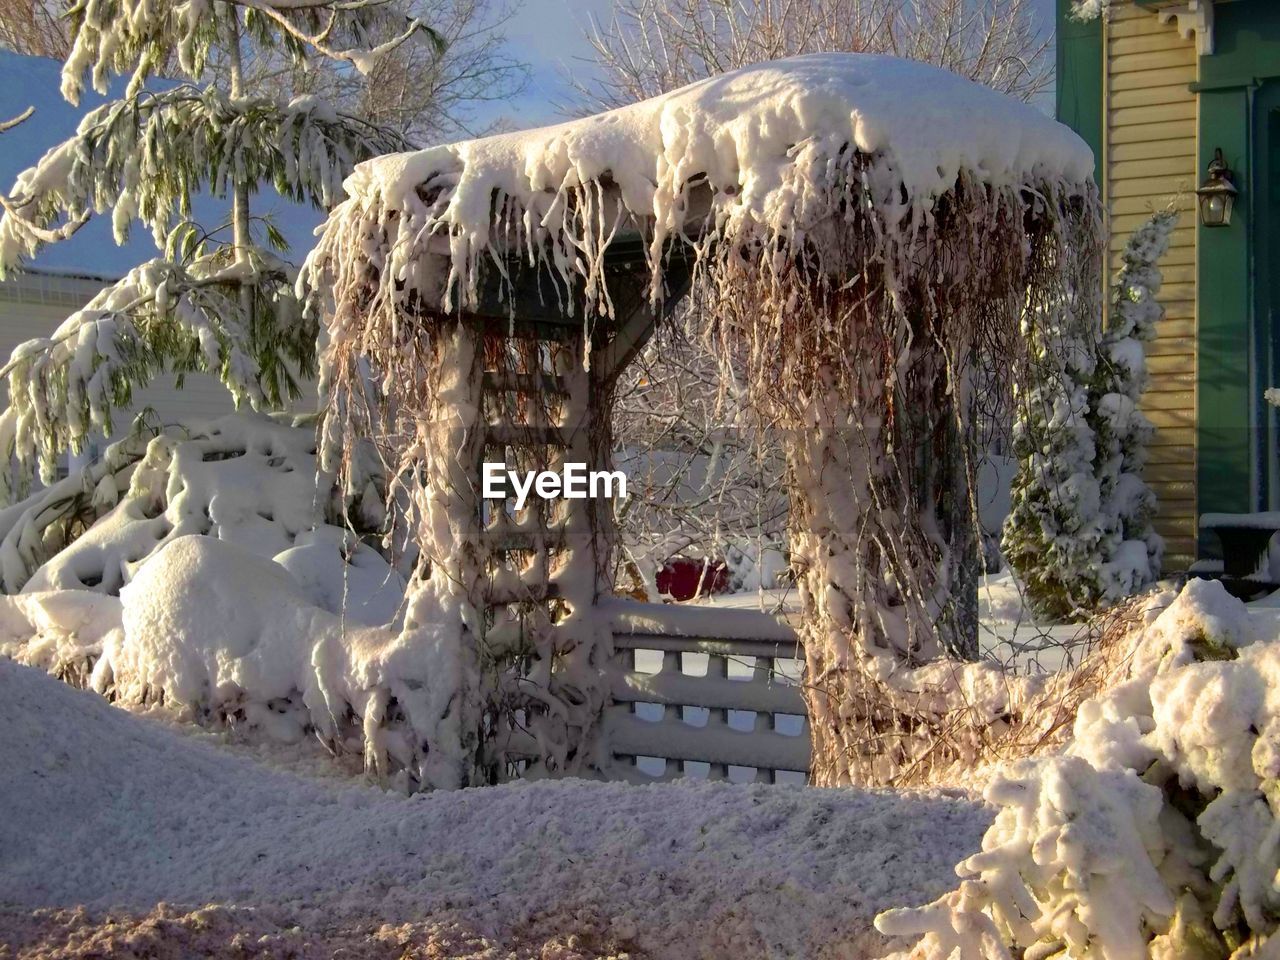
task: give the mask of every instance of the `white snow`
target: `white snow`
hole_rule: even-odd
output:
[[[1209,512],[1200,515],[1199,524],[1201,528],[1234,527],[1245,528],[1255,530],[1280,530],[1280,511],[1261,511],[1259,512],[1234,514]]]
[[[686,782],[642,787],[563,780],[399,798],[380,791],[300,778],[174,733],[25,667],[0,660],[0,809],[0,903],[18,909],[83,904],[96,908],[147,910],[157,903],[250,905],[282,923],[322,929],[349,920],[393,923],[429,917],[493,937],[595,917],[626,948],[656,956],[723,957],[868,956],[879,939],[869,928],[872,914],[896,902],[934,898],[949,884],[950,864],[974,851],[991,815],[963,795],[868,792]]]
[[[1275,866],[1280,847],[1276,784],[1280,766],[1280,611],[1273,602],[1248,608],[1215,581],[1191,580],[1175,598],[1170,592],[1152,599],[1147,627],[1136,630],[1121,653],[1122,674],[1109,690],[1080,705],[1071,741],[1062,754],[1019,761],[999,771],[986,788],[986,799],[1002,808],[983,842],[983,852],[959,864],[960,889],[926,908],[891,912],[876,922],[884,932],[924,936],[911,956],[924,960],[979,960],[1009,957],[1001,943],[1027,948],[1027,955],[1045,956],[1064,945],[1071,956],[1120,960],[1227,955],[1221,947],[1244,931],[1262,939],[1275,933],[1280,901]]]
[[[419,290],[449,309],[472,303],[481,261],[511,252],[541,261],[567,281],[576,273],[586,279],[588,295],[610,313],[600,262],[603,249],[618,231],[641,225],[649,243],[654,297],[662,289],[658,265],[667,239],[713,226],[717,234],[744,243],[757,234],[796,239],[838,210],[832,188],[850,148],[872,159],[862,176],[869,203],[882,210],[888,223],[898,223],[913,210],[923,213],[964,174],[995,187],[1017,187],[1035,179],[1083,186],[1092,179],[1093,153],[1074,132],[1030,106],[936,67],[880,54],[829,53],[800,56],[731,71],[652,99],[569,123],[382,157],[359,165],[344,184],[349,198],[332,212],[303,281],[317,291],[328,289],[321,274],[334,265],[342,235],[354,230],[364,237],[359,252],[364,258],[390,257],[384,275],[403,283],[400,298]],[[381,222],[389,236],[372,241],[357,225],[369,219]],[[710,188],[709,209],[693,200],[702,184]]]

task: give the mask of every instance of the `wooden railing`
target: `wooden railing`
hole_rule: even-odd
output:
[[[800,653],[794,633],[787,625],[761,612],[710,608],[617,603],[608,605],[614,628],[613,704],[607,720],[616,778],[643,782],[689,775],[719,779],[803,782],[809,765],[809,732],[800,685]]]

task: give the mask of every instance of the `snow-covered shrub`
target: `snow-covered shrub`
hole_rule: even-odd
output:
[[[991,960],[1016,956],[1120,960],[1272,956],[1280,913],[1280,620],[1273,609],[1251,614],[1217,582],[1194,580],[1132,640],[1126,679],[1079,709],[1072,741],[1061,755],[1012,763],[989,783],[985,797],[1001,809],[978,854],[958,865],[959,890],[925,908],[889,911],[876,921],[886,934],[924,935],[908,955],[926,960]]]
[[[119,599],[82,590],[0,596],[0,656],[38,668],[77,686],[86,686],[94,666],[100,657],[107,637],[118,634],[122,628]]]
[[[332,477],[316,470],[315,429],[261,416],[233,414],[209,421],[171,426],[149,441],[135,436],[110,447],[102,460],[0,513],[0,565],[5,593],[84,589],[115,595],[166,542],[192,533],[234,543],[268,559],[278,555],[286,567],[302,572],[312,598],[334,613],[344,609],[360,623],[376,617],[394,618],[405,580],[374,550],[344,528],[353,524],[375,534],[382,523],[381,496],[367,456],[359,487],[346,496],[332,486]]]
[[[295,744],[315,736],[330,753],[363,756],[366,770],[384,783],[406,790],[460,785],[464,757],[459,747],[457,646],[450,626],[419,625],[410,644],[395,627],[367,626],[321,608],[282,565],[247,548],[209,536],[183,535],[165,541],[115,598],[77,588],[0,597],[0,654],[96,691],[126,709],[161,710],[172,718],[230,732],[240,740]]]
[[[1157,263],[1167,250],[1177,213],[1162,211],[1132,234],[1121,256],[1122,265],[1112,285],[1107,329],[1096,330],[1097,318],[1079,311],[1070,300],[1049,308],[1049,317],[1030,332],[1037,357],[1033,379],[1019,399],[1013,451],[1019,462],[1001,546],[1005,557],[1026,587],[1029,602],[1039,615],[1058,620],[1080,617],[1147,589],[1159,576],[1164,543],[1152,528],[1156,498],[1141,476],[1154,427],[1137,407],[1147,383],[1144,344],[1155,337],[1155,326],[1165,312],[1156,299],[1162,280]]]
[[[243,727],[278,741],[293,742],[313,733],[334,751],[364,753],[366,768],[384,779],[399,774],[404,786],[455,786],[459,781],[456,736],[447,731],[456,693],[456,654],[448,628],[420,629],[412,645],[391,629],[343,624],[340,618],[318,607],[280,565],[237,546],[200,536],[185,536],[168,543],[121,593],[123,631],[107,638],[89,685],[125,705],[160,703],[183,718],[217,726]]]

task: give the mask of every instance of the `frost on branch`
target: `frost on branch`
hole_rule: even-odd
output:
[[[982,960],[1005,956],[1084,958],[1242,958],[1265,954],[1280,922],[1280,747],[1280,619],[1268,608],[1251,614],[1217,582],[1194,580],[1149,625],[1130,638],[1128,675],[1108,692],[1081,706],[1066,755],[1015,763],[992,781],[986,796],[1001,809],[978,854],[956,867],[963,881],[959,891],[924,909],[891,911],[876,922],[884,932],[923,936],[909,955],[926,960]],[[998,932],[999,942],[978,934]]]
[[[440,359],[452,355],[458,330],[495,290],[508,297],[519,277],[551,277],[559,306],[581,323],[580,367],[609,339],[620,313],[603,258],[615,238],[626,235],[644,247],[650,303],[660,306],[679,267],[693,260],[693,283],[709,298],[703,337],[751,387],[747,403],[790,436],[793,544],[803,574],[810,699],[819,782],[900,781],[982,753],[1022,691],[1000,693],[990,669],[941,661],[948,652],[974,656],[976,525],[969,490],[977,410],[999,393],[1029,360],[1021,325],[1030,299],[1037,309],[1075,292],[1083,316],[1100,286],[1098,212],[1090,151],[1074,134],[1034,110],[941,70],[888,57],[825,53],[750,67],[584,121],[383,158],[357,167],[301,279],[324,314],[331,343],[322,363],[335,387],[328,436],[406,438],[394,450],[395,475],[426,467],[421,500],[439,510],[460,484],[414,423],[387,423],[397,411],[430,423],[447,384]],[[461,498],[438,521],[418,526],[423,549],[444,571],[468,563],[467,576],[440,576],[436,596],[463,595],[469,610],[485,607],[484,546]],[[940,744],[941,719],[971,689],[986,692],[961,733]],[[584,669],[573,685],[580,696],[599,687]],[[460,433],[453,448],[462,463],[475,452]],[[484,646],[484,627],[467,642]],[[553,696],[552,711],[572,705]]]
[[[48,150],[36,165],[17,175],[0,228],[0,277],[34,255],[47,240],[45,232],[109,209],[118,243],[126,240],[132,220],[141,220],[152,232],[157,245],[173,259],[183,259],[205,240],[190,222],[192,195],[205,188],[217,196],[228,196],[238,184],[270,184],[283,197],[328,208],[342,196],[341,182],[356,162],[374,154],[404,148],[404,140],[309,97],[283,103],[262,97],[232,97],[216,87],[202,88],[185,84],[162,91],[145,91],[94,109],[82,119],[74,136]]]
[[[76,0],[66,13],[74,45],[63,67],[62,90],[68,100],[77,104],[88,74],[92,87],[103,94],[110,74],[132,74],[130,93],[136,93],[147,76],[170,65],[175,50],[180,71],[193,78],[204,76],[215,48],[243,29],[263,48],[280,48],[296,65],[303,66],[308,55],[315,53],[336,60],[345,60],[366,74],[383,54],[420,33],[439,45],[439,37],[421,21],[407,16],[405,6],[392,0],[342,3],[319,1],[300,3],[293,0],[256,0],[252,2],[216,2],[195,0],[173,3],[153,3],[148,0]]]

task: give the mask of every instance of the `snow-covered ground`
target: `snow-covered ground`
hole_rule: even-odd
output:
[[[686,782],[642,787],[574,781],[536,782],[403,798],[372,788],[307,778],[266,766],[118,709],[31,668],[0,660],[0,859],[0,942],[13,948],[86,920],[32,910],[85,905],[90,915],[152,916],[161,901],[174,906],[163,923],[188,933],[203,922],[212,941],[246,930],[263,943],[314,945],[318,957],[339,941],[382,955],[376,931],[383,924],[413,924],[407,936],[473,942],[473,955],[596,956],[623,949],[634,957],[865,956],[879,937],[869,926],[876,912],[897,903],[929,901],[953,885],[952,864],[977,850],[991,814],[964,793],[904,794]],[[575,933],[584,952],[539,952]],[[186,912],[208,904],[224,907],[193,921]],[[400,956],[400,946],[385,945],[385,955]]]

